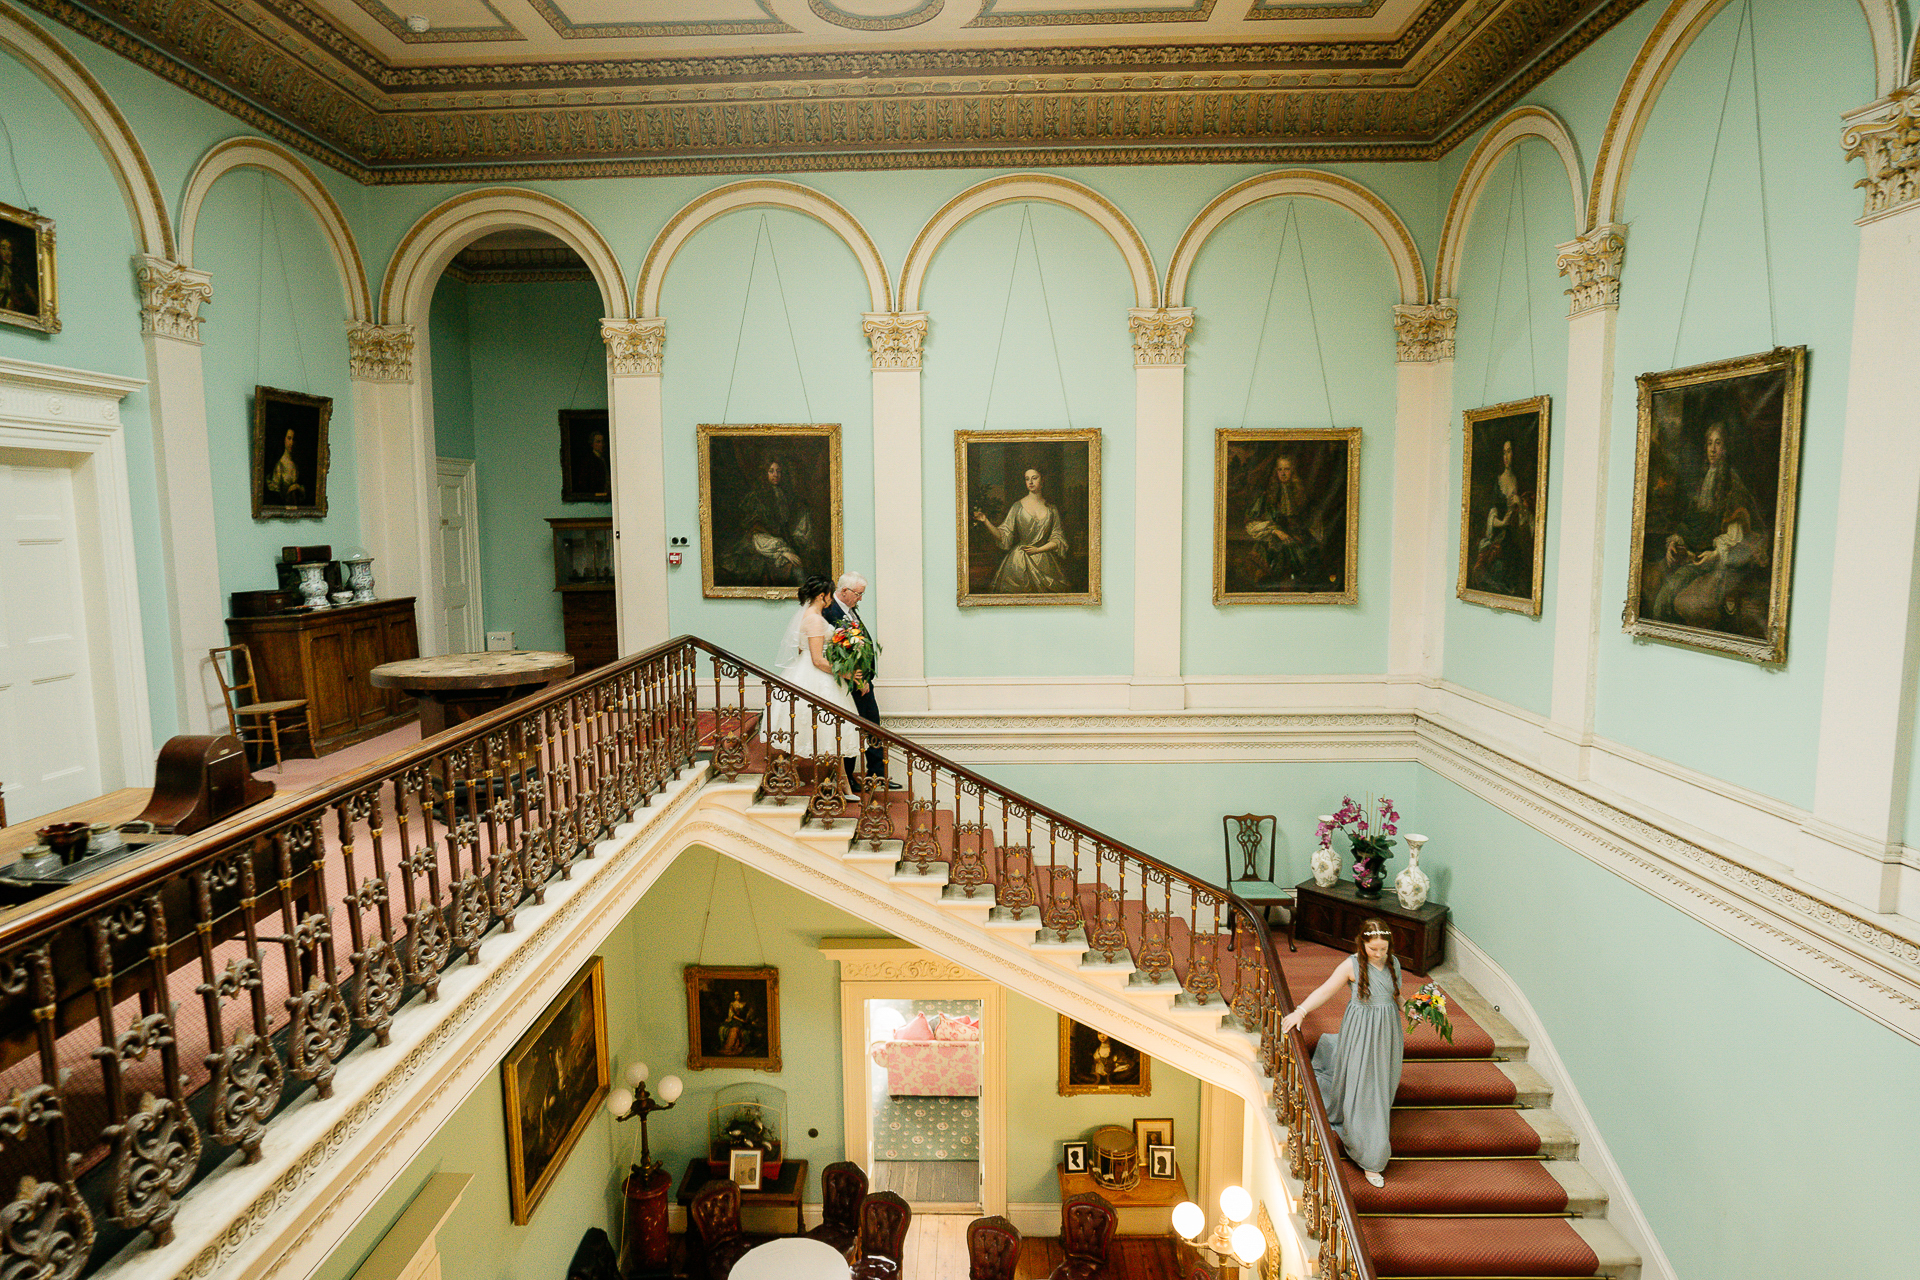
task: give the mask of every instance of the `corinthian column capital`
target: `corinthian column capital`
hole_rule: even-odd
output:
[[[1442,299],[1430,304],[1393,306],[1393,321],[1397,337],[1398,361],[1403,362],[1434,362],[1454,359],[1457,304],[1454,299]]]
[[[922,369],[922,347],[928,331],[928,317],[926,312],[898,313],[863,313],[863,331],[870,343],[872,369],[876,371],[917,370]]]
[[[193,342],[198,342],[199,306],[212,300],[211,276],[166,259],[138,254],[134,259],[136,278],[140,289],[142,331]]]
[[[1184,367],[1184,346],[1194,324],[1193,308],[1135,308],[1129,310],[1129,328],[1132,335],[1136,368],[1163,367]]]
[[[601,319],[601,333],[607,348],[613,372],[616,376],[639,375],[660,376],[662,369],[666,321],[663,317],[634,319]]]
[[[350,374],[354,381],[407,383],[414,381],[415,325],[388,325],[354,322],[347,326]]]
[[[1847,159],[1863,158],[1867,176],[1854,185],[1867,189],[1863,222],[1920,201],[1920,81],[1916,81],[1845,117],[1841,142]]]
[[[1596,226],[1575,240],[1559,245],[1557,264],[1560,274],[1572,279],[1572,285],[1564,292],[1570,297],[1569,316],[1577,315],[1589,310],[1618,308],[1627,227],[1623,225],[1607,223]]]

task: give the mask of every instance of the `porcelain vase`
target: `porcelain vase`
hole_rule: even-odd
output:
[[[372,569],[373,557],[347,558],[344,562],[350,570],[347,584],[353,591],[354,602],[368,602],[374,600],[374,578]]]
[[[1422,846],[1429,840],[1425,835],[1409,834],[1406,839],[1410,852],[1409,865],[1399,873],[1395,882],[1396,894],[1402,907],[1408,910],[1416,910],[1426,903],[1431,888],[1429,876],[1419,867],[1419,858]]]
[[[1315,884],[1322,888],[1330,888],[1338,882],[1340,875],[1340,860],[1331,847],[1331,834],[1330,829],[1310,859],[1310,866]],[[1324,830],[1330,828],[1332,815],[1321,815],[1318,820]]]
[[[303,596],[304,607],[311,609],[327,608],[328,585],[325,579],[325,563],[317,561],[298,564],[299,581],[298,586]]]

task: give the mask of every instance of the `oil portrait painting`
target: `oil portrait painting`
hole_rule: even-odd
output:
[[[777,1072],[781,1070],[779,999],[779,969],[688,965],[684,970],[688,1012],[689,1068],[696,1069],[731,1067]]]
[[[61,331],[57,305],[54,221],[28,210],[0,203],[0,322],[48,333]]]
[[[1214,568],[1213,601],[1217,604],[1277,603],[1350,604],[1357,602],[1357,530],[1360,442],[1359,429],[1221,429],[1216,431]]]
[[[808,575],[837,577],[842,559],[840,424],[701,425],[697,428],[703,593],[706,598],[758,598],[788,600]]]
[[[1464,411],[1461,529],[1457,595],[1462,601],[1537,617],[1541,613],[1545,549],[1545,496],[1548,458],[1550,402],[1546,396]]]
[[[1622,625],[1626,632],[1768,663],[1784,662],[1807,349],[1795,347],[1638,377],[1637,446],[1629,585]]]
[[[611,1086],[606,1029],[603,963],[597,955],[581,970],[503,1060],[502,1071],[507,1136],[511,1217],[516,1226],[527,1223]]]
[[[561,502],[602,503],[611,501],[611,454],[608,410],[603,409],[559,410],[559,424],[561,440],[562,484]]]
[[[1065,1015],[1059,1015],[1059,1064],[1057,1090],[1060,1097],[1087,1094],[1112,1094],[1146,1096],[1151,1094],[1150,1059],[1148,1055]]]
[[[253,398],[252,463],[252,510],[254,519],[321,517],[328,515],[326,485],[329,466],[328,432],[332,405],[331,398],[256,385]]]
[[[960,605],[1056,605],[1100,603],[1100,432],[1095,429],[1048,431],[956,431],[957,598]]]

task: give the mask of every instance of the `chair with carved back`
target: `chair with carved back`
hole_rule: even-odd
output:
[[[911,1220],[911,1210],[906,1200],[893,1191],[870,1193],[862,1200],[860,1212],[860,1260],[852,1266],[852,1280],[899,1280],[902,1274],[905,1240]]]
[[[994,1216],[975,1219],[969,1225],[966,1238],[969,1262],[969,1280],[1014,1280],[1021,1252],[1021,1234],[1006,1217]]]
[[[860,1210],[869,1188],[869,1178],[856,1162],[842,1161],[827,1165],[821,1175],[823,1222],[806,1233],[808,1237],[828,1244],[853,1261],[859,1257]]]
[[[282,763],[280,716],[293,717],[285,731],[308,732],[306,699],[261,700],[258,696],[256,670],[248,646],[243,643],[211,649],[209,655],[221,687],[231,734],[249,748],[271,747],[275,767]],[[263,752],[249,751],[250,757],[264,756]]]
[[[1059,1243],[1065,1258],[1051,1273],[1050,1280],[1118,1280],[1111,1257],[1111,1248],[1118,1226],[1117,1212],[1107,1200],[1095,1192],[1075,1194],[1062,1203]]]
[[[1258,909],[1270,922],[1272,908],[1285,908],[1289,949],[1296,950],[1294,923],[1296,890],[1276,882],[1276,863],[1277,816],[1248,813],[1239,815],[1224,815],[1222,820],[1227,872],[1226,887]]]
[[[753,1245],[742,1233],[740,1188],[730,1181],[715,1178],[702,1187],[689,1206],[689,1218],[698,1237],[709,1280],[725,1280],[732,1268]]]

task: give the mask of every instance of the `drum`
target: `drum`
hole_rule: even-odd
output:
[[[1109,1125],[1096,1130],[1091,1139],[1092,1168],[1091,1174],[1096,1184],[1110,1190],[1131,1190],[1139,1183],[1140,1175],[1137,1145],[1132,1132],[1126,1128]]]

